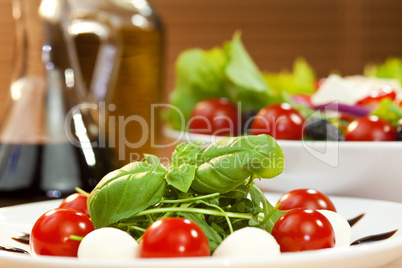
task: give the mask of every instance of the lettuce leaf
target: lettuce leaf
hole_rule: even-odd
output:
[[[240,37],[240,33],[236,32],[233,37],[232,41],[225,44],[225,50],[227,54],[228,60],[224,70],[226,79],[225,82],[225,89],[230,100],[234,103],[241,103],[242,110],[257,110],[267,105],[270,101],[272,93],[269,88],[267,83],[265,81],[263,76],[247,52],[242,43]]]
[[[382,78],[397,79],[398,79],[402,86],[402,58],[387,58],[384,63],[378,65],[374,64],[367,64],[364,69],[364,72],[365,76]]]
[[[402,109],[395,104],[391,99],[385,98],[387,99],[382,100],[380,104],[372,113],[372,115],[375,115],[387,121],[396,127],[398,126],[398,122],[402,117]]]
[[[285,70],[279,73],[275,73],[267,72],[263,73],[265,79],[270,88],[276,92],[286,92],[290,94],[313,94],[315,89],[316,81],[316,76],[313,69],[307,62],[304,58],[297,58],[294,63],[292,72],[287,71]]]
[[[203,100],[211,98],[226,98],[236,105],[240,101],[242,111],[253,109],[257,110],[272,102],[274,95],[270,90],[262,74],[247,52],[241,41],[240,33],[236,32],[231,41],[227,42],[221,47],[216,47],[209,50],[195,49],[186,50],[179,55],[176,64],[176,84],[174,89],[170,96],[170,102],[172,106],[164,116],[171,127],[177,130],[184,130],[185,126],[196,103]]]
[[[193,49],[185,51],[179,55],[176,64],[176,84],[175,88],[170,96],[170,102],[172,106],[168,111],[165,118],[170,124],[171,127],[178,130],[183,130],[185,124],[188,120],[192,110],[196,103],[204,99],[220,97],[226,97],[223,82],[223,69],[227,60],[225,52],[222,48],[214,48],[210,50]]]

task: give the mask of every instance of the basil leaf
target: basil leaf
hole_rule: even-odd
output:
[[[194,178],[196,170],[196,166],[187,164],[183,164],[178,167],[173,166],[168,172],[166,178],[167,182],[174,187],[179,190],[183,192],[187,192],[189,189]]]
[[[111,225],[132,216],[148,207],[157,203],[162,199],[167,185],[165,177],[167,171],[160,166],[151,164],[146,162],[134,162],[125,166],[121,169],[107,174],[98,184],[88,197],[88,208],[95,228],[99,228]]]
[[[160,162],[159,158],[157,156],[149,154],[144,154],[144,155],[146,162],[153,166],[154,166],[155,170],[158,170],[160,172],[165,172],[166,170],[166,169]]]
[[[179,145],[176,148],[172,155],[172,165],[177,166],[179,166],[184,163],[189,164],[195,164],[197,157],[200,152],[200,148],[202,147],[204,143],[202,142],[184,142]]]
[[[233,137],[222,139],[210,145],[200,153],[197,161],[198,165],[195,178],[191,186],[192,189],[201,193],[227,193],[248,182],[245,181],[252,176],[263,178],[272,178],[278,175],[283,171],[284,165],[284,157],[281,149],[272,136],[264,135],[251,135],[249,136]]]

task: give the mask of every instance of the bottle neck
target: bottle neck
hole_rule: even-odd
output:
[[[38,13],[39,6],[41,1],[39,0],[13,0],[13,15],[16,21],[16,42],[14,60],[13,80],[16,80],[22,77],[29,77],[33,76],[40,77],[45,77],[45,71],[44,64],[42,60],[43,38],[43,29],[41,20]]]

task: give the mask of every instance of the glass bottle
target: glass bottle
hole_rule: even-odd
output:
[[[10,89],[6,100],[7,106],[6,112],[0,119],[0,199],[9,199],[11,203],[20,203],[29,201],[63,197],[75,191],[75,187],[79,187],[89,192],[105,174],[115,168],[111,163],[110,154],[105,152],[106,148],[99,146],[100,135],[98,110],[78,106],[86,103],[85,96],[79,86],[80,75],[73,67],[71,60],[76,55],[70,55],[65,41],[59,43],[64,45],[54,45],[54,39],[66,37],[62,27],[56,34],[48,32],[43,17],[39,15],[40,0],[13,0],[13,15],[16,20],[16,39],[14,63]],[[56,61],[55,52],[70,56],[62,62]]]
[[[103,130],[114,158],[118,160],[117,166],[121,166],[133,161],[142,160],[143,153],[158,154],[158,147],[161,137],[161,128],[160,111],[157,106],[161,103],[163,94],[164,34],[162,21],[152,6],[145,0],[70,0],[72,16],[77,21],[90,18],[102,19],[109,22],[114,30],[117,38],[118,48],[115,52],[116,60],[116,65],[111,76],[111,86],[105,95],[99,94],[93,94],[98,96],[97,101],[104,101],[105,113],[105,124]],[[76,32],[75,42],[84,82],[91,91],[91,83],[96,87],[96,81],[100,80],[96,66],[100,45],[100,37],[82,28]]]

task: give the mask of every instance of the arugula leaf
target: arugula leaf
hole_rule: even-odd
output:
[[[273,207],[268,201],[265,196],[261,191],[259,188],[254,185],[253,186],[250,191],[250,197],[252,201],[256,207],[262,207],[262,209],[264,217],[262,221],[262,222],[255,223],[259,225],[269,232],[271,232],[274,225],[278,218],[283,215],[286,211],[281,211],[276,208]]]
[[[130,217],[139,212],[159,202],[163,197],[167,184],[165,178],[166,170],[152,164],[145,162],[135,162],[129,164],[118,170],[107,174],[98,184],[88,197],[88,208],[95,228],[105,227]]]
[[[283,171],[284,165],[284,159],[282,151],[275,139],[267,135],[251,135],[249,136],[234,137],[222,139],[210,145],[199,154],[198,165],[195,178],[191,186],[192,189],[201,193],[227,193],[234,190],[241,185],[247,183],[246,180],[253,176],[263,178],[271,178],[277,176]]]

